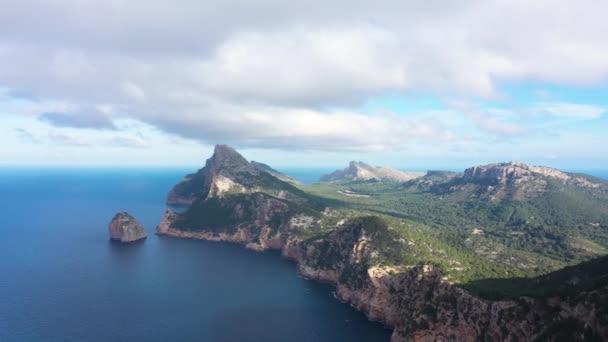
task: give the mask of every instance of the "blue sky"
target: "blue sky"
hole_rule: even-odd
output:
[[[607,169],[608,61],[608,25],[604,19],[608,4],[595,1],[538,1],[532,6],[526,1],[467,1],[457,2],[362,1],[356,5],[342,0],[329,3],[315,1],[287,7],[270,0],[253,4],[243,1],[203,2],[183,0],[173,5],[134,0],[105,3],[74,3],[70,1],[25,1],[5,5],[0,16],[0,126],[3,136],[0,163],[6,166],[200,166],[209,155],[215,143],[227,143],[240,149],[246,157],[282,167],[343,167],[350,159],[409,169],[443,168],[458,169],[477,164],[514,160],[569,169]]]

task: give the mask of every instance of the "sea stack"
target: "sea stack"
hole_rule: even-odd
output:
[[[110,238],[124,243],[136,241],[141,239],[145,239],[147,236],[146,232],[143,226],[133,217],[129,213],[125,212],[118,212],[113,218],[109,225]]]

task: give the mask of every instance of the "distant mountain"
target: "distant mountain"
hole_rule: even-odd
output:
[[[424,176],[406,183],[405,188],[412,188],[425,189],[440,194],[458,194],[496,202],[508,200],[520,200],[529,199],[541,196],[549,192],[561,190],[576,190],[603,195],[608,195],[608,182],[591,176],[564,172],[553,168],[536,166],[518,162],[510,162],[477,166],[466,169],[463,174],[446,172],[430,171]]]
[[[360,180],[386,180],[398,182],[404,182],[424,175],[424,173],[418,172],[406,172],[388,167],[380,167],[372,166],[362,162],[351,161],[348,167],[342,170],[337,170],[330,174],[321,177],[321,182],[347,181]]]

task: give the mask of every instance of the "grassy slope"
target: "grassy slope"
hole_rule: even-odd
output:
[[[340,183],[323,183],[301,187],[304,191],[331,202],[344,217],[369,214],[380,215],[389,223],[390,227],[408,241],[408,252],[402,263],[429,262],[440,265],[453,281],[464,284],[491,278],[528,277],[546,273],[606,253],[608,245],[608,230],[604,225],[608,223],[608,208],[605,201],[594,198],[594,194],[550,183],[552,191],[538,198],[521,201],[504,202],[499,204],[468,198],[465,194],[443,195],[425,191],[412,191],[394,183],[370,182],[344,182]],[[370,197],[358,197],[343,195],[345,190]],[[476,228],[484,232],[479,234],[472,234]],[[600,227],[589,223],[601,223]]]

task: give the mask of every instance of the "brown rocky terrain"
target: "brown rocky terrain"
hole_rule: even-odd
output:
[[[133,217],[129,213],[125,212],[119,212],[114,216],[109,225],[109,231],[111,239],[123,242],[129,242],[136,241],[141,239],[145,239],[147,235],[145,230],[143,226]]]

